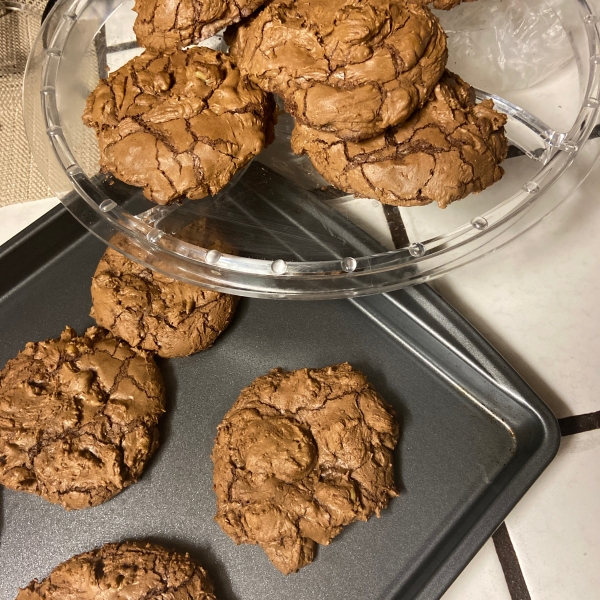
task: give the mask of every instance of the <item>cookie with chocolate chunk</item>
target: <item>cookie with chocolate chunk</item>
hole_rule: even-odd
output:
[[[428,8],[417,2],[398,2],[394,0],[277,0],[226,33],[231,55],[243,74],[267,91],[277,93],[284,99],[286,110],[304,125],[335,134],[344,140],[358,140],[370,138],[407,119],[415,110],[423,105],[443,72],[447,61],[446,37],[437,19]]]
[[[41,582],[34,580],[26,587],[20,590],[16,600],[86,600],[93,598],[120,598],[130,600],[161,600],[165,599],[190,600],[215,600],[212,584],[203,568],[189,557],[166,549],[158,545],[135,542],[125,542],[116,544],[107,544],[98,549],[75,556],[60,564]]]
[[[226,26],[236,23],[242,18],[248,16],[262,5],[266,0],[213,0],[209,2],[202,0],[136,0],[133,10],[138,13],[133,28],[140,46],[160,52],[168,52],[197,43],[214,35]]]
[[[212,454],[217,508],[216,520],[224,531],[237,543],[259,544],[276,567],[285,574],[294,572],[313,561],[317,543],[327,545],[345,526],[357,520],[366,521],[370,515],[379,513],[397,493],[394,482],[392,454],[400,433],[392,410],[362,374],[345,363],[320,369],[305,369],[289,372],[278,369],[254,380],[240,395],[219,426]]]
[[[271,96],[243,78],[228,56],[207,48],[192,48],[165,56],[148,50],[135,58],[100,82],[87,99],[83,120],[86,125],[95,129],[98,136],[101,169],[132,185],[143,187],[145,197],[159,204],[168,204],[182,197],[197,199],[216,193],[226,185],[237,171],[244,166],[273,139],[275,105]]]
[[[28,344],[0,373],[0,483],[10,489],[37,494],[68,509],[86,508],[103,503],[137,480],[149,459],[158,446],[158,420],[165,410],[164,391],[161,375],[151,355],[134,349],[105,330],[95,327],[90,328],[80,337],[68,326],[58,339]]]
[[[319,173],[335,187],[358,196],[377,199],[386,204],[402,206],[417,206],[437,202],[441,208],[472,193],[480,192],[500,179],[505,173],[500,164],[507,156],[508,144],[504,129],[507,116],[494,110],[493,101],[488,99],[476,105],[474,89],[457,76],[447,71],[437,85],[424,107],[413,114],[409,120],[374,138],[360,142],[345,141],[332,134],[297,125],[292,135],[292,149],[298,154],[306,153]]]
[[[135,347],[153,352],[163,357],[185,356],[210,347],[231,321],[238,301],[237,297],[209,290],[174,279],[136,263],[115,250],[108,248],[101,259],[92,280],[91,291],[93,305],[92,314],[97,323]]]

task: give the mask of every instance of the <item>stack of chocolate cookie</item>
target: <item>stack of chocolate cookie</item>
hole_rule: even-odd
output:
[[[184,196],[195,199],[216,193],[254,156],[273,139],[275,117],[272,93],[278,94],[297,123],[291,139],[294,153],[308,155],[318,172],[335,187],[356,195],[399,206],[425,205],[436,201],[442,208],[501,179],[504,171],[499,165],[506,156],[505,115],[495,111],[491,99],[476,105],[473,87],[445,69],[447,60],[446,34],[423,0],[251,0],[246,2],[185,0],[164,3],[157,0],[136,0],[137,19],[134,28],[139,43],[148,50],[104,80],[89,97],[83,121],[98,132],[102,169],[131,184],[143,187],[147,198],[164,205]],[[200,42],[225,27],[230,56],[204,48],[181,49]],[[450,9],[461,0],[433,0],[435,8]]]
[[[441,208],[473,192],[479,192],[500,179],[504,173],[499,164],[507,155],[507,143],[503,127],[507,117],[495,111],[491,99],[476,104],[473,88],[445,68],[447,60],[446,36],[437,19],[426,6],[412,0],[276,0],[247,20],[227,31],[230,53],[243,75],[266,91],[277,93],[283,98],[286,109],[297,121],[292,137],[292,149],[298,154],[306,153],[319,173],[331,184],[347,192],[399,206],[412,206],[437,202]],[[457,2],[441,2],[438,6],[450,9]]]

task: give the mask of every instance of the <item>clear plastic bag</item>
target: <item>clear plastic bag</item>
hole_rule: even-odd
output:
[[[464,3],[449,11],[435,11],[448,35],[449,58],[448,68],[454,71],[475,87],[497,94],[510,90],[519,90],[538,84],[551,75],[572,59],[574,55],[568,35],[561,21],[558,10],[552,5],[552,0],[479,0]]]

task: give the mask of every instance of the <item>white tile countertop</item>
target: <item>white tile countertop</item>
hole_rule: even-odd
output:
[[[598,165],[576,193],[532,230],[503,249],[435,281],[432,285],[487,338],[549,406],[560,420],[563,441],[557,457],[506,520],[507,540],[514,552],[499,551],[505,570],[518,567],[521,583],[505,578],[492,593],[486,586],[495,574],[489,556],[484,566],[481,555],[489,552],[484,548],[447,593],[448,598],[483,598],[493,600],[506,598],[506,580],[513,600],[596,600],[600,598],[600,544],[596,537],[600,516],[600,473],[596,470],[600,460],[600,400],[598,393],[600,382],[600,320],[596,314],[600,292],[600,205],[596,200],[600,183],[600,171]],[[474,575],[472,565],[481,560],[481,568]],[[458,596],[453,595],[458,586],[461,590]],[[469,583],[469,591],[461,591]]]
[[[433,286],[489,340],[552,409],[560,420],[564,438],[558,456],[446,593],[443,600],[596,600],[600,598],[600,545],[597,534],[600,511],[600,473],[596,468],[600,461],[600,367],[600,320],[596,314],[600,292],[600,203],[596,201],[600,180],[600,168],[596,168],[574,195],[532,230],[503,249],[434,281]],[[48,199],[0,208],[0,243],[5,241],[57,204],[56,200]]]

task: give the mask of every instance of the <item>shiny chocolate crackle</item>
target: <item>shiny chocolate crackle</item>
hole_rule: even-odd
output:
[[[362,373],[344,363],[320,369],[305,369],[289,372],[278,369],[254,380],[240,395],[219,426],[212,454],[217,505],[216,521],[235,542],[260,545],[274,565],[284,574],[292,573],[313,561],[317,543],[328,545],[344,526],[359,520],[365,521],[374,513],[378,514],[398,492],[394,486],[392,454],[400,435],[393,410],[373,388]]]
[[[98,505],[108,500],[137,480],[159,443],[157,422],[165,410],[164,389],[160,372],[150,354],[136,350],[104,329],[92,326],[80,337],[68,326],[58,339],[28,344],[0,373],[0,483],[10,489],[33,493],[69,509],[79,509]]]
[[[275,105],[271,96],[241,76],[239,71],[227,55],[207,48],[193,48],[164,55],[148,51],[135,58],[100,82],[87,100],[82,122],[95,130],[98,137],[101,169],[129,184],[142,187],[147,198],[164,206],[185,196],[191,199],[199,199],[217,192],[229,182],[235,173],[271,142],[274,136]]]

